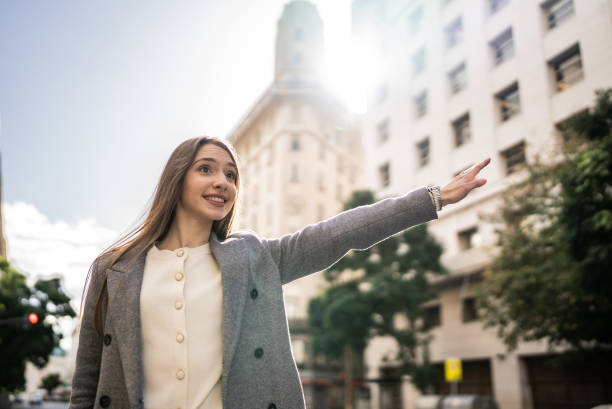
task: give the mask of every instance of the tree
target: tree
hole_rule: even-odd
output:
[[[486,326],[496,327],[501,337],[511,350],[521,341],[546,339],[551,346],[568,343],[577,350],[594,349],[610,349],[612,345],[612,328],[609,324],[612,313],[612,276],[609,269],[612,264],[612,141],[612,90],[597,91],[597,99],[593,108],[575,115],[562,124],[563,140],[554,157],[545,161],[538,157],[532,164],[526,165],[525,178],[507,191],[497,216],[490,216],[486,219],[502,224],[498,232],[499,255],[485,273],[478,290],[478,299]]]
[[[58,387],[62,385],[63,383],[58,373],[51,373],[43,377],[39,386],[41,388],[46,390],[48,395],[52,395],[53,391]]]
[[[326,279],[331,285],[323,295],[312,300],[309,306],[309,319],[314,335],[313,340],[315,353],[337,358],[344,355],[346,363],[351,361],[346,355],[361,356],[370,337],[389,335],[396,339],[399,349],[396,360],[400,362],[400,369],[402,373],[411,375],[414,383],[422,391],[435,383],[435,372],[428,360],[427,347],[431,339],[424,316],[423,304],[434,298],[436,294],[429,284],[429,277],[447,272],[438,261],[443,249],[428,232],[426,225],[420,225],[393,236],[367,250],[351,252],[324,273]],[[375,199],[371,191],[356,191],[345,204],[345,209],[373,203]],[[398,318],[407,322],[404,326],[397,326]],[[345,366],[346,376],[350,374]]]
[[[57,322],[57,318],[67,316],[72,318],[76,315],[69,303],[70,299],[60,288],[60,279],[38,280],[32,288],[28,287],[25,276],[13,268],[5,258],[0,258],[0,360],[2,367],[0,374],[0,392],[5,392],[23,389],[25,385],[24,377],[26,360],[41,368],[45,366],[53,349],[58,346],[62,336],[60,332],[55,330],[53,322]],[[31,324],[26,320],[29,313],[37,313],[39,323]]]

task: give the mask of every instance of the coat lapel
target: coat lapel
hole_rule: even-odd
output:
[[[249,264],[248,249],[243,240],[229,239],[220,243],[213,231],[210,237],[210,245],[211,251],[219,266],[222,276],[223,300],[222,334],[223,346],[223,359],[222,382],[223,400],[226,401],[228,375],[237,346],[248,286]]]
[[[107,269],[110,322],[114,331],[113,342],[117,342],[128,394],[131,404],[138,402],[143,397],[143,376],[140,310],[140,293],[143,281],[145,261],[148,250],[147,248],[131,263],[132,258],[139,252],[136,248],[128,252],[111,268]],[[242,318],[248,289],[249,264],[248,249],[243,240],[228,240],[220,242],[212,231],[210,238],[211,251],[219,266],[222,276],[223,307],[222,324],[223,357],[222,374],[222,387],[224,401],[227,393],[227,381],[233,358],[237,347]]]
[[[130,406],[141,400],[143,396],[143,374],[142,365],[140,309],[140,293],[143,279],[146,254],[148,249],[144,251],[131,263],[132,257],[138,253],[134,248],[124,255],[113,267],[106,270],[107,276],[110,321],[113,329],[113,342],[117,342],[128,395],[130,402]]]

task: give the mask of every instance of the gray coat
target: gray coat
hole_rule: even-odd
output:
[[[220,242],[212,233],[209,246],[222,274],[223,302],[223,363],[222,378],[223,408],[228,409],[299,409],[305,407],[302,388],[291,349],[282,293],[282,285],[304,276],[330,267],[351,249],[365,249],[394,234],[415,225],[438,218],[428,191],[422,187],[399,198],[386,199],[372,205],[359,207],[277,239],[262,239],[250,232],[239,232]],[[134,263],[129,264],[129,252],[110,268],[98,264],[94,267],[82,318],[70,408],[144,408],[139,298],[144,269],[146,250]],[[93,325],[96,297],[104,281],[107,277],[107,309],[103,336],[98,335]],[[146,407],[155,408],[155,402],[147,402]]]

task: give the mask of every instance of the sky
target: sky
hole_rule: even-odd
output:
[[[0,4],[0,99],[3,221],[9,261],[32,278],[60,273],[70,294],[79,300],[88,267],[97,254],[135,224],[144,213],[162,169],[171,151],[184,139],[204,134],[225,137],[246,113],[273,80],[276,25],[287,0],[87,0],[3,0]],[[345,76],[350,37],[350,0],[313,0],[323,20],[329,85],[342,98],[342,89],[350,87]]]

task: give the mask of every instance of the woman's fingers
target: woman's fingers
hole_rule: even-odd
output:
[[[474,166],[473,167],[471,170],[472,176],[474,176],[474,177],[486,166],[490,163],[491,158],[489,157],[479,163]]]

